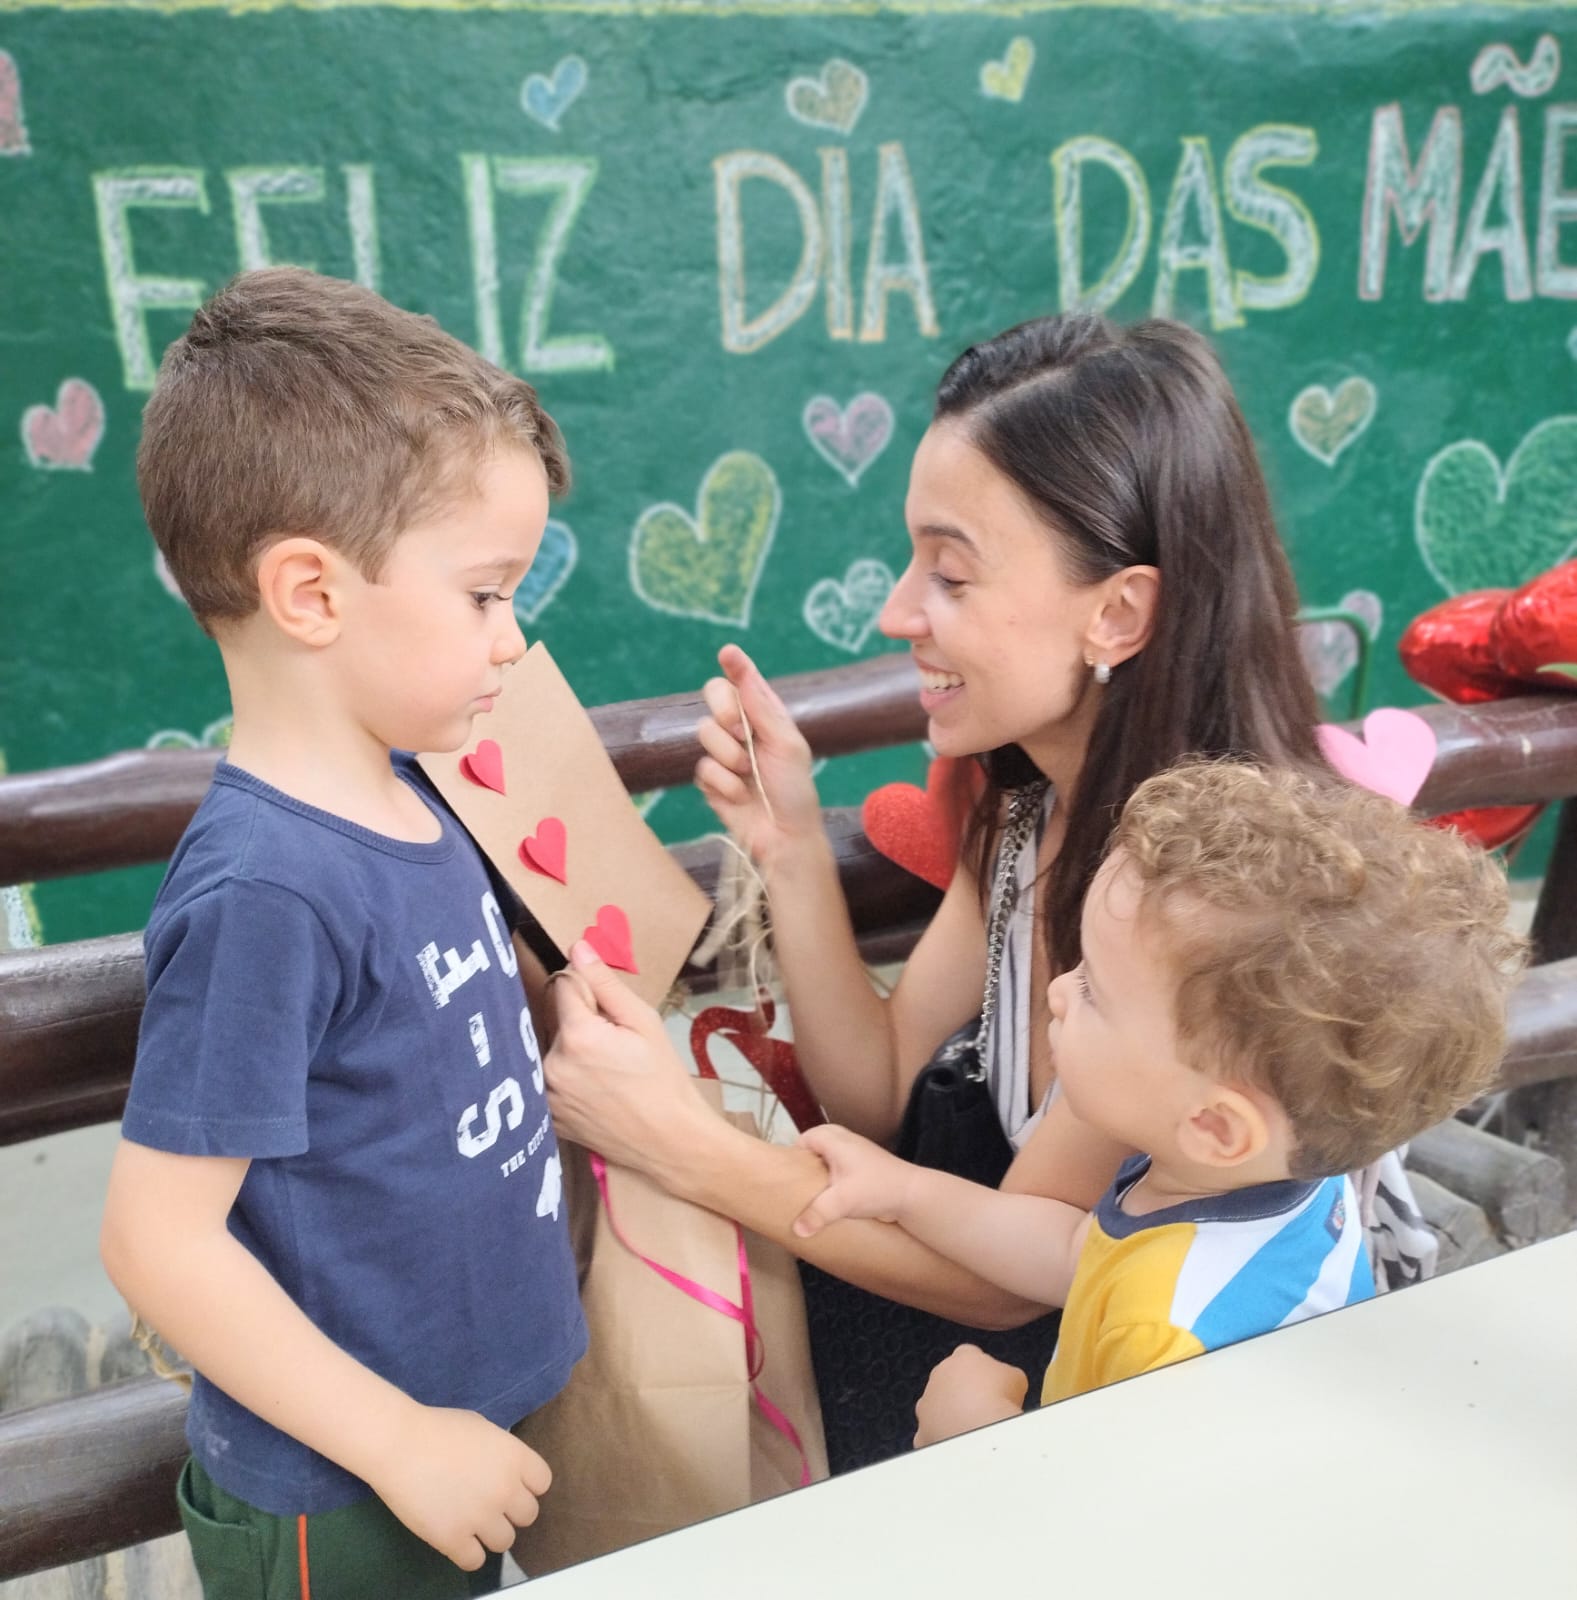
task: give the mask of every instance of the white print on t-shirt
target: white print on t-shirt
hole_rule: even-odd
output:
[[[476,1056],[478,1067],[485,1068],[491,1060],[490,1042],[488,1038],[484,1014],[478,1011],[470,1017],[468,1023],[471,1042]]]
[[[459,1120],[457,1131],[458,1148],[467,1158],[473,1158],[489,1149],[496,1142],[505,1124],[512,1130],[519,1127],[524,1117],[524,1100],[520,1086],[514,1078],[505,1079],[492,1090],[485,1107],[486,1125],[479,1134],[471,1128],[480,1113],[476,1102],[466,1108]],[[502,1116],[499,1108],[506,1105],[508,1111]]]
[[[536,1215],[540,1217],[550,1215],[557,1220],[562,1197],[561,1165],[558,1155],[553,1155],[546,1163],[541,1190],[536,1205]]]
[[[545,1087],[545,1081],[540,1059],[540,1051],[529,1008],[523,1006],[520,1014],[519,1025],[520,1037],[528,1058],[533,1062],[532,1080],[533,1086],[538,1094],[543,1094]]]
[[[469,954],[462,961],[456,949],[450,948],[441,954],[447,970],[439,970],[440,955],[436,942],[431,942],[416,954],[436,1006],[441,1009],[447,1005],[453,993],[465,984],[475,973],[490,970],[490,964],[480,940],[474,940]]]
[[[489,891],[482,896],[481,908],[491,942],[503,972],[508,976],[514,976],[518,970],[518,963],[504,918],[494,895]]]

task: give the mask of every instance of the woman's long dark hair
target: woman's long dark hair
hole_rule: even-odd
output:
[[[1228,382],[1208,342],[1183,324],[1153,319],[1122,329],[1091,313],[1075,313],[1029,321],[963,352],[940,380],[934,418],[961,421],[975,446],[1028,497],[1044,518],[1072,582],[1095,584],[1132,565],[1152,565],[1162,574],[1154,632],[1141,652],[1113,668],[1073,795],[1058,795],[1067,823],[1043,904],[1052,974],[1078,965],[1081,905],[1119,813],[1136,786],[1186,753],[1257,758],[1279,764],[1316,765],[1318,705],[1295,639],[1296,590],[1252,440]],[[1004,792],[1040,775],[1015,744],[981,757],[988,783],[970,818],[967,855],[974,858],[984,899]]]

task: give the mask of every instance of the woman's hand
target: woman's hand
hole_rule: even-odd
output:
[[[559,1135],[583,1144],[616,1163],[662,1178],[664,1166],[682,1161],[689,1144],[718,1124],[676,1052],[656,1011],[628,989],[585,941],[578,941],[570,954],[574,976],[551,984],[557,1001],[558,1033],[544,1061],[549,1103]]]
[[[731,643],[718,653],[726,677],[709,679],[702,691],[708,714],[697,730],[705,753],[695,768],[695,781],[721,822],[759,865],[768,866],[787,848],[822,835],[820,800],[811,774],[812,755],[808,744],[775,691],[742,649]],[[758,784],[740,713],[741,705],[749,724],[759,776]]]

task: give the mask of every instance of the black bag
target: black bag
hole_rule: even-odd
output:
[[[834,1475],[906,1452],[916,1430],[915,1407],[935,1366],[963,1342],[977,1344],[990,1355],[1028,1372],[1030,1407],[1038,1403],[1041,1382],[1056,1342],[1061,1312],[1053,1312],[1016,1329],[989,1333],[890,1301],[801,1262],[810,1341],[831,1471]],[[981,1017],[947,1038],[913,1083],[894,1149],[905,1160],[993,1187],[999,1185],[1014,1157],[985,1076],[981,1055],[994,1014],[1002,942],[1012,905],[1010,886],[1019,852],[1039,813],[1043,786],[1016,795],[999,857],[988,931],[988,975]]]

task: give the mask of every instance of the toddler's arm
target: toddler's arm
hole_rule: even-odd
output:
[[[828,1126],[807,1131],[799,1141],[820,1156],[829,1169],[828,1185],[795,1222],[795,1232],[805,1238],[843,1217],[866,1217],[895,1222],[922,1242],[1002,1288],[1044,1305],[1063,1306],[1088,1226],[1087,1211],[1033,1194],[1009,1194],[906,1162],[846,1129]]]
[[[245,1159],[170,1154],[123,1140],[113,1163],[101,1239],[103,1262],[129,1304],[208,1379],[260,1417],[369,1483],[405,1525],[467,1571],[481,1567],[487,1552],[509,1549],[517,1528],[533,1522],[551,1476],[541,1457],[513,1436],[474,1412],[422,1405],[351,1357],[320,1332],[227,1226],[228,1215],[249,1164]]]

